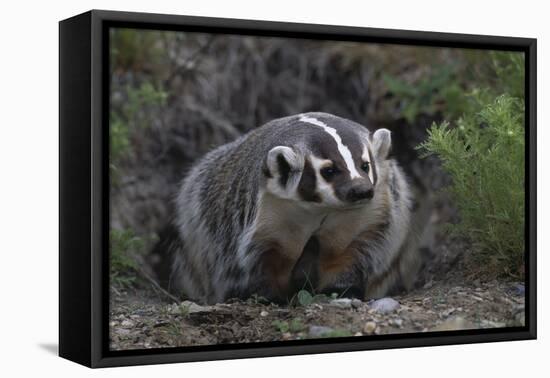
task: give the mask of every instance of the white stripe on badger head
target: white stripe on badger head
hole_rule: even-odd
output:
[[[345,162],[347,168],[350,173],[350,178],[360,178],[361,176],[357,170],[353,161],[352,155],[348,147],[343,144],[341,138],[337,133],[336,129],[330,127],[323,122],[315,118],[305,116],[301,116],[299,120],[303,122],[315,125],[321,127],[326,132],[333,137],[337,144],[337,148]]]
[[[363,145],[363,150],[362,159],[363,161],[367,161],[369,163],[369,167],[368,176],[371,181],[372,184],[374,184],[373,173],[373,165],[370,159],[369,148],[367,145]]]

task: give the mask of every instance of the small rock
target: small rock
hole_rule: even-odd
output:
[[[367,334],[368,335],[373,334],[377,326],[375,322],[369,321],[368,323],[367,321],[363,327],[363,333]]]
[[[402,326],[403,322],[404,321],[400,318],[395,318],[397,319],[390,319],[389,324],[393,326],[395,326],[400,328]]]
[[[507,291],[511,294],[517,296],[524,296],[525,294],[525,285],[521,283],[516,283],[508,288]]]
[[[353,335],[356,336],[363,336],[362,332],[357,332]]]
[[[441,313],[442,317],[446,317],[445,318],[449,316],[457,310],[453,307],[450,308],[446,310],[445,310]]]
[[[261,310],[260,316],[265,317],[269,315],[269,313],[267,311],[263,310],[262,312]]]
[[[132,330],[127,329],[118,329],[114,332],[117,332],[115,333],[122,336],[129,335],[131,331]]]
[[[184,311],[190,314],[198,313],[203,312],[210,312],[213,310],[213,306],[202,306],[190,301],[185,300],[187,301],[183,301],[180,305],[179,312]]]
[[[351,302],[351,306],[356,309],[360,308],[362,306],[363,302],[360,300],[356,298],[353,298]]]
[[[329,305],[334,307],[345,308],[351,308],[352,306],[352,300],[348,298],[337,298],[339,299],[334,299],[329,302]]]
[[[309,334],[308,332],[309,337],[313,337],[314,338],[318,337],[322,337],[327,334],[332,332],[333,330],[332,328],[324,326],[316,326],[314,325],[309,327]]]
[[[434,331],[450,331],[455,330],[472,329],[476,328],[474,324],[463,318],[459,316],[455,316],[448,319],[443,322],[432,329]]]
[[[506,326],[506,324],[502,322],[498,322],[487,320],[481,320],[480,324],[482,328],[502,328]]]
[[[434,280],[431,280],[427,282],[423,285],[424,290],[425,289],[431,289],[429,288],[433,287],[434,282],[432,281]]]
[[[285,340],[290,340],[292,338],[292,334],[288,332],[286,332],[282,334],[282,339]]]
[[[124,320],[123,322],[122,320],[121,326],[125,328],[130,328],[134,326],[134,323],[132,321],[128,320]]]
[[[380,299],[373,301],[370,305],[371,309],[372,309],[379,313],[383,314],[387,314],[396,311],[400,306],[399,302],[398,302],[392,298],[388,297]]]

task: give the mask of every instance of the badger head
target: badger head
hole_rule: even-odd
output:
[[[308,113],[293,118],[289,126],[287,143],[273,147],[269,150],[264,164],[267,181],[267,190],[278,197],[296,201],[307,206],[334,208],[354,208],[366,205],[375,196],[377,180],[377,170],[382,162],[387,159],[391,144],[391,136],[388,129],[380,129],[372,133],[362,126],[351,121],[323,113]]]

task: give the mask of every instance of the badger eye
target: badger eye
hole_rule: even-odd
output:
[[[336,167],[332,166],[328,167],[322,168],[320,172],[324,179],[325,178],[327,180],[331,179],[338,171]]]
[[[361,169],[367,173],[368,173],[370,169],[370,165],[369,162],[364,162],[361,167]]]

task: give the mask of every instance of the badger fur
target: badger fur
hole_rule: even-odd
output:
[[[217,303],[232,297],[246,298],[254,294],[276,301],[286,300],[307,281],[315,291],[341,291],[368,298],[382,296],[398,286],[411,287],[418,269],[418,260],[411,236],[410,218],[412,203],[411,193],[404,174],[395,161],[387,156],[391,146],[390,132],[384,128],[373,132],[354,122],[325,113],[306,113],[274,120],[207,154],[194,165],[182,182],[175,201],[175,217],[171,225],[174,232],[162,236],[158,246],[170,260],[169,278],[164,281],[170,291],[204,303]]]

